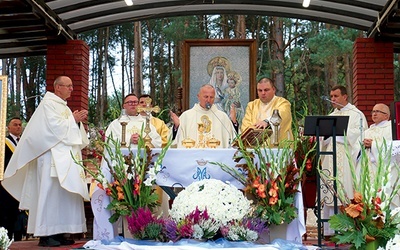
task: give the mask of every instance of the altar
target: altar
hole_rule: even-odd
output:
[[[230,175],[224,171],[217,165],[212,162],[219,162],[234,167],[237,163],[232,159],[237,150],[235,149],[169,149],[164,158],[162,164],[162,171],[157,174],[157,185],[167,187],[185,187],[194,182],[206,179],[217,179],[231,184],[240,189],[244,186]],[[109,240],[113,239],[117,236],[118,232],[115,224],[111,224],[108,220],[112,213],[106,208],[110,201],[104,190],[98,188],[94,191],[91,201],[92,209],[94,214],[93,237],[96,240]],[[303,203],[301,191],[301,185],[299,185],[295,200],[295,206],[299,212],[298,217],[289,224],[287,230],[287,240],[294,241],[300,243],[302,242],[302,235],[306,232],[303,209]],[[278,154],[277,149],[272,149],[268,151],[272,154]],[[127,155],[129,153],[128,149],[122,149],[122,153]],[[153,154],[161,151],[161,149],[152,149]],[[106,163],[102,162],[102,169],[107,169]]]

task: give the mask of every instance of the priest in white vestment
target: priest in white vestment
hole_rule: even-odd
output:
[[[241,131],[245,131],[248,127],[261,128],[265,128],[269,126],[270,120],[273,113],[273,110],[277,109],[282,120],[277,132],[278,134],[278,139],[279,143],[286,140],[293,140],[292,127],[292,120],[291,105],[289,101],[282,97],[275,96],[276,88],[272,80],[268,78],[261,78],[257,84],[257,93],[259,98],[252,101],[247,104],[245,115],[242,121]],[[273,141],[274,136],[271,136],[267,144],[273,146]],[[274,130],[274,125],[270,127]],[[273,131],[274,133],[277,131]]]
[[[189,140],[193,141],[195,148],[228,148],[236,137],[236,131],[233,123],[226,113],[220,110],[214,105],[215,95],[215,90],[213,86],[205,83],[200,89],[197,96],[199,102],[195,104],[193,108],[183,112],[179,119],[180,124],[177,133],[175,141],[178,148],[182,148],[185,147],[183,143]]]
[[[381,154],[392,153],[391,149],[392,139],[392,127],[390,119],[390,110],[387,105],[382,103],[377,103],[373,108],[371,112],[372,120],[374,122],[369,128],[365,130],[363,138],[363,146],[365,147],[368,159],[368,164],[371,180],[375,178],[383,178],[380,176],[376,176],[377,161],[379,160],[379,149],[382,150]],[[392,201],[392,208],[400,206],[399,197],[397,194]],[[392,184],[398,176],[396,168],[392,167],[391,174],[392,172]],[[357,176],[360,176],[362,161],[359,161],[357,167]],[[381,155],[382,159],[386,159],[386,155]],[[385,146],[387,146],[387,151],[385,150]],[[388,145],[384,145],[385,142]]]
[[[139,101],[138,97],[134,94],[128,94],[124,99],[123,107],[126,113],[129,118],[129,121],[126,127],[125,141],[127,142],[127,146],[129,146],[132,148],[136,148],[139,140],[140,135],[144,129],[146,125],[146,116],[142,115],[137,112],[137,108],[139,105]],[[122,126],[119,120],[120,119],[116,119],[110,123],[106,131],[106,137],[112,136],[113,139],[120,141],[122,140]],[[149,134],[152,140],[151,141],[152,145],[156,148],[161,148],[163,141],[161,136],[158,132],[151,119],[150,122],[150,128],[151,130]],[[145,132],[143,131],[143,137],[145,136]]]
[[[105,191],[96,187],[92,195],[91,204],[94,215],[93,238],[97,240],[110,240],[118,235],[118,223],[112,224],[108,221],[111,215],[111,211],[105,209],[110,202],[110,197],[106,195]],[[137,108],[140,106],[138,97],[134,94],[128,94],[123,101],[123,108],[125,109],[126,115],[129,117],[129,121],[126,127],[125,141],[130,148],[137,148],[139,138],[146,125],[146,115],[137,112]],[[152,145],[156,148],[160,148],[167,143],[169,131],[166,131],[167,128],[163,122],[155,117],[150,117],[150,130],[149,137],[150,135]],[[121,142],[122,140],[122,126],[120,123],[119,119],[116,119],[110,123],[106,131],[106,137],[111,137],[115,140]],[[111,174],[107,171],[108,167],[103,159],[101,167],[107,179],[111,180]],[[146,136],[144,130],[142,136],[142,137]]]
[[[371,112],[373,123],[369,128],[365,130],[363,138],[363,144],[366,149],[368,153],[369,161],[372,167],[375,165],[378,155],[378,147],[381,146],[384,141],[390,143],[392,140],[392,130],[391,121],[389,120],[390,116],[390,110],[388,106],[382,103],[379,103],[374,106]]]
[[[365,116],[357,107],[349,103],[347,99],[347,91],[345,87],[336,85],[331,89],[330,94],[332,105],[335,109],[330,115],[333,116],[349,116],[349,120],[345,137],[343,136],[336,136],[336,149],[337,171],[337,179],[341,182],[348,197],[352,199],[354,195],[353,192],[352,176],[350,170],[349,160],[346,154],[346,142],[350,155],[351,153],[351,161],[355,167],[356,159],[360,149],[360,137],[368,125]],[[331,192],[321,192],[321,201],[324,202],[323,213],[323,219],[327,219],[334,214],[334,207],[333,196]],[[330,176],[333,176],[333,159],[331,155],[322,157],[322,169],[324,173]],[[333,145],[332,136],[322,142],[322,151],[333,151]],[[331,230],[328,223],[324,223],[324,236],[331,236],[335,232]]]
[[[62,238],[60,234],[69,233],[73,234],[86,232],[86,223],[83,200],[89,200],[88,188],[85,179],[85,174],[82,168],[74,162],[71,153],[77,160],[81,160],[81,151],[89,142],[83,126],[80,122],[87,118],[87,110],[76,111],[72,112],[67,105],[66,99],[70,97],[73,87],[71,79],[65,76],[61,76],[54,81],[54,93],[47,92],[40,104],[33,114],[7,167],[2,184],[10,194],[20,201],[19,209],[29,210],[29,215],[27,233],[40,238],[39,246],[49,247],[73,244],[73,241]]]

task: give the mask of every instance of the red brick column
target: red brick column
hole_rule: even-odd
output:
[[[84,109],[88,110],[88,88],[89,66],[89,47],[84,41],[78,40],[69,40],[66,44],[56,45],[48,45],[47,52],[47,72],[46,79],[47,85],[46,90],[54,92],[53,81],[59,76],[64,75],[70,77],[72,80],[74,87],[71,97],[67,100],[68,104],[72,111]]]
[[[370,112],[376,103],[384,103],[390,106],[390,104],[394,99],[394,80],[393,51],[393,42],[378,42],[371,38],[358,38],[355,42],[353,49],[353,102],[366,116],[369,124],[372,123]]]

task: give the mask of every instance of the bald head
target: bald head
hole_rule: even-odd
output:
[[[206,84],[201,87],[197,96],[199,101],[199,105],[204,108],[206,107],[206,103],[208,103],[212,105],[214,103],[215,95],[215,90],[213,86],[208,84]]]
[[[390,111],[389,107],[385,104],[381,103],[377,103],[373,108],[372,112],[372,119],[375,124],[379,124],[381,122],[387,120],[389,120],[390,116]]]

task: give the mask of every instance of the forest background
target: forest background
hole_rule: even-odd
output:
[[[265,76],[275,79],[278,91],[276,95],[286,97],[292,104],[293,113],[299,120],[306,114],[325,115],[331,110],[331,104],[322,101],[321,96],[328,95],[331,87],[336,84],[345,85],[348,90],[350,103],[352,100],[352,52],[355,38],[365,36],[362,31],[334,25],[311,21],[287,18],[251,15],[198,15],[190,16],[149,20],[127,23],[94,30],[80,34],[78,39],[85,41],[90,46],[89,97],[89,123],[97,127],[104,127],[112,120],[119,116],[122,105],[122,97],[130,93],[140,94],[147,93],[153,97],[153,102],[163,110],[176,110],[177,87],[182,86],[182,42],[187,39],[256,39],[258,47],[257,52],[256,79]],[[46,56],[3,59],[1,63],[1,74],[9,76],[8,111],[7,118],[19,116],[28,121],[46,91]],[[395,93],[394,100],[399,100],[400,95],[399,78],[399,54],[394,54]],[[169,121],[168,112],[162,112],[161,117],[167,124]]]

